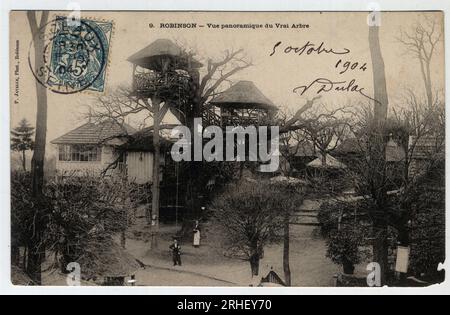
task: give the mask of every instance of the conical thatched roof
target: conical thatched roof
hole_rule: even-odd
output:
[[[240,81],[234,85],[227,90],[222,93],[211,101],[211,104],[221,107],[248,108],[262,108],[272,110],[276,110],[277,108],[256,86],[253,82],[249,81]]]
[[[328,153],[326,156],[326,163],[324,166],[322,162],[322,157],[320,154],[318,158],[307,164],[308,167],[317,168],[328,168],[339,169],[343,169],[347,168],[347,166],[330,155]]]
[[[134,257],[127,252],[112,240],[107,240],[102,242],[93,242],[93,244],[89,244],[85,250],[86,252],[77,262],[80,264],[83,278],[88,279],[95,277],[127,277],[135,274],[137,270],[141,268],[141,267]]]
[[[157,39],[157,40],[128,58],[128,60],[132,63],[148,69],[154,69],[156,59],[163,56],[170,57],[177,60],[180,66],[186,67],[190,64],[191,68],[199,68],[203,65],[201,63],[192,58],[189,61],[187,55],[183,53],[182,49],[170,40],[166,39]]]

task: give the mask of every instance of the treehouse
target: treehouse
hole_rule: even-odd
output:
[[[212,100],[210,104],[216,107],[220,112],[219,117],[221,127],[230,126],[235,126],[239,125],[244,126],[255,125],[259,125],[263,124],[268,125],[268,122],[273,118],[278,108],[257,88],[253,82],[249,81],[240,81],[228,89]]]
[[[150,98],[156,94],[164,100],[178,100],[190,93],[190,85],[191,77],[188,72],[199,68],[203,65],[194,59],[186,53],[178,46],[168,39],[158,39],[143,49],[134,54],[127,60],[133,64],[133,77],[132,88],[134,96],[145,98]]]
[[[194,81],[199,77],[197,69],[203,65],[195,60],[180,47],[176,45],[171,41],[166,39],[158,39],[132,56],[127,60],[133,64],[133,72],[131,97],[135,97],[145,103],[153,118],[153,134],[151,138],[154,152],[140,152],[138,157],[135,153],[136,161],[142,161],[138,164],[143,169],[151,163],[152,167],[152,182],[151,189],[152,193],[151,220],[155,228],[156,233],[152,232],[152,247],[157,245],[156,235],[159,228],[160,198],[161,161],[159,157],[161,152],[160,125],[166,113],[161,111],[161,104],[169,105],[171,111],[176,108],[178,112],[185,113],[192,100]],[[142,170],[137,170],[136,177],[140,174]],[[152,153],[155,158],[150,159]]]

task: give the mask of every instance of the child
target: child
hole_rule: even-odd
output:
[[[178,265],[180,266],[182,265],[181,260],[181,247],[178,243],[178,239],[174,238],[173,243],[169,248],[172,250],[172,254],[174,266]]]

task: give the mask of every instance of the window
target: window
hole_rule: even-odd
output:
[[[101,161],[101,148],[97,146],[89,145],[59,145],[59,161],[73,161],[86,162]]]

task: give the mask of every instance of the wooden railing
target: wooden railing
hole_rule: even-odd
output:
[[[205,109],[203,113],[203,124],[206,126],[220,126],[222,125],[221,121],[221,117],[212,109]]]

